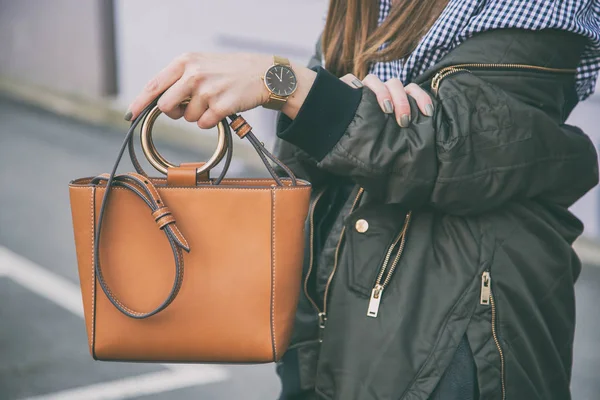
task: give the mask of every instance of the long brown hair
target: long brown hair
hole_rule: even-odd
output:
[[[381,26],[377,26],[379,9],[379,0],[331,0],[322,40],[323,52],[326,62],[327,69],[338,76],[352,73],[361,79],[365,77],[371,64],[378,61],[387,61],[404,58],[412,52],[423,36],[430,28],[446,6],[448,0],[394,0],[390,13]],[[379,50],[384,43],[388,43],[386,49]]]

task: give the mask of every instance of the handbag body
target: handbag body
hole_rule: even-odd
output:
[[[214,157],[218,161],[226,156],[225,168],[218,179],[208,179],[209,168],[203,163],[167,167],[167,178],[149,178],[136,159],[132,139],[135,128],[140,121],[147,141],[154,118],[159,114],[154,101],[132,124],[112,173],[71,181],[69,188],[78,266],[90,352],[95,359],[117,361],[196,362],[224,362],[243,363],[279,361],[289,344],[299,294],[305,236],[304,232],[311,187],[309,183],[298,179],[258,141],[243,118],[235,115],[229,117],[237,134],[250,140],[271,174],[271,179],[225,179],[232,153],[231,132],[225,120],[220,123],[220,138],[226,150]],[[116,168],[127,145],[137,172],[117,175]],[[151,162],[166,162],[152,145],[143,151]],[[290,178],[279,178],[266,158],[279,164],[288,174]]]

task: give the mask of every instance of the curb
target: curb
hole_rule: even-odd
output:
[[[109,127],[118,132],[125,132],[128,123],[122,118],[125,112],[113,99],[95,99],[79,95],[61,92],[41,85],[37,85],[0,75],[0,92],[8,97],[33,105],[56,114],[89,124]],[[156,131],[169,132],[169,135],[157,135],[155,141],[169,144],[182,149],[198,148],[211,149],[216,145],[212,132],[205,134],[198,134],[198,129],[187,129],[157,119],[155,126]],[[251,145],[243,141],[236,141],[234,149],[236,159],[251,169],[257,169],[264,168],[260,159]]]

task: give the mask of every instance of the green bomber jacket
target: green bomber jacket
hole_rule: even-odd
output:
[[[510,29],[481,33],[460,45],[414,82],[430,93],[436,110],[432,118],[421,114],[411,98],[412,123],[404,129],[392,117],[383,113],[373,92],[363,87],[355,111],[325,147],[312,132],[299,132],[285,116],[280,116],[276,154],[299,176],[312,182],[314,187],[308,225],[304,275],[290,352],[295,356],[282,359],[281,368],[294,364],[304,398],[347,400],[427,400],[445,372],[462,337],[466,336],[475,361],[479,393],[482,400],[568,400],[575,322],[574,283],[580,271],[580,262],[570,245],[583,231],[583,225],[567,208],[598,183],[597,155],[592,142],[579,128],[564,123],[577,101],[573,75],[585,42],[574,34],[550,30],[534,32]],[[309,67],[319,66],[322,54],[319,44]]]

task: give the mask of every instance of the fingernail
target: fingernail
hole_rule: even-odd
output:
[[[425,115],[430,117],[433,116],[434,110],[434,108],[432,104],[426,104],[425,109]]]
[[[393,105],[390,99],[385,99],[383,103],[383,111],[388,114],[394,113],[393,112]]]
[[[399,124],[400,126],[405,128],[409,126],[410,120],[410,119],[409,115],[405,114],[403,114],[400,119],[400,123]]]
[[[355,78],[352,82],[353,85],[357,88],[362,88],[364,86],[362,82],[360,80],[356,79]]]
[[[130,121],[132,118],[132,113],[131,111],[127,111],[127,112],[124,117],[124,118],[126,121]]]

